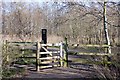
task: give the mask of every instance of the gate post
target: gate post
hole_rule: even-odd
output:
[[[40,43],[39,42],[35,43],[37,44],[37,48],[36,57],[36,70],[39,71],[39,67],[40,61],[39,62],[40,58],[39,60],[40,56],[39,57],[40,48]]]
[[[9,62],[9,58],[8,49],[8,42],[9,41],[5,40],[5,51],[7,55],[6,61]]]
[[[64,67],[68,67],[68,47],[67,38],[65,37],[64,50]]]
[[[62,68],[63,64],[63,43],[61,41],[60,46],[60,65]]]

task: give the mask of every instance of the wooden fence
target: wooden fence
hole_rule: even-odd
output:
[[[47,64],[51,62],[53,63],[57,61],[61,64],[57,65],[52,64],[51,66],[46,66],[49,67],[60,66],[64,67],[68,67],[68,54],[69,56],[68,47],[67,40],[65,40],[62,44],[62,42],[54,44],[43,44],[39,42],[11,42],[5,41],[6,46],[6,50],[7,49],[7,45],[12,45],[12,46],[16,45],[17,46],[24,45],[28,45],[35,46],[36,47],[35,51],[36,49],[36,57],[34,59],[36,58],[36,69],[38,72],[40,68],[46,68],[41,65],[43,64]],[[113,56],[115,54],[110,54],[106,52],[104,53],[87,53],[79,52],[76,54],[81,55],[89,55],[89,56],[93,55],[98,56],[103,56],[104,60],[105,61],[101,61],[107,66],[108,63],[112,63],[111,64],[113,63],[109,61],[108,62],[107,57]],[[105,49],[105,50],[110,46],[106,45],[79,45],[79,47],[104,47]],[[56,47],[59,49],[56,51],[50,51],[45,47]],[[49,55],[46,57],[42,57],[40,56],[44,54],[45,54]],[[7,60],[9,60],[9,53],[7,56]],[[42,52],[40,51],[41,47],[44,51]],[[54,56],[54,54],[59,54],[59,56]],[[47,60],[49,61],[44,61]],[[7,50],[5,51],[7,52]],[[24,53],[24,50],[23,51]]]
[[[15,46],[19,46],[20,49],[22,49],[22,54],[24,54],[25,46],[33,46],[37,48],[33,50],[37,51],[36,52],[36,57],[23,57],[21,55],[21,58],[31,58],[35,59],[36,58],[36,70],[39,71],[39,69],[50,67],[58,66],[62,66],[62,67],[66,66],[66,61],[65,63],[66,59],[66,55],[67,51],[66,53],[64,49],[65,47],[64,46],[65,44],[61,42],[60,43],[52,44],[43,44],[40,42],[9,42],[6,40],[4,44],[6,45],[6,53],[7,51],[7,46],[10,46],[8,45],[15,47]],[[51,47],[51,48],[55,47],[60,48],[56,51],[52,50],[53,51],[49,51],[46,47]],[[7,54],[7,62],[9,58],[9,54]],[[48,55],[45,57],[41,57],[41,55]],[[57,62],[60,63],[56,65],[53,63]],[[40,51],[42,49],[45,51]],[[45,63],[47,66],[44,66]],[[58,56],[53,55],[55,54]],[[47,65],[50,64],[52,65]]]
[[[72,61],[75,62],[88,64],[103,64],[106,68],[108,65],[109,64],[116,64],[114,63],[113,62],[109,60],[111,56],[114,56],[116,54],[112,53],[108,53],[108,48],[112,46],[106,45],[79,45],[79,49],[81,46],[82,48],[91,47],[100,48],[104,48],[105,51],[103,52],[97,53],[99,52],[78,52],[72,53],[72,55],[76,55],[87,56],[96,56],[94,58],[97,56],[102,57],[102,60],[100,61],[101,60],[97,61],[95,60],[93,61],[85,59],[77,59]],[[120,65],[119,64],[119,66],[120,66]]]

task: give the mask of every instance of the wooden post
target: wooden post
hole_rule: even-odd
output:
[[[64,49],[64,61],[65,59],[64,63],[64,67],[68,67],[68,49],[67,38],[65,36],[65,40]]]
[[[25,52],[25,50],[24,52],[25,48],[25,43],[22,47],[22,57],[25,57],[23,56]]]
[[[40,43],[39,42],[35,43],[37,44],[36,48],[37,46],[36,58],[36,70],[39,71],[39,67],[40,61],[39,62],[40,55],[39,57],[40,53],[39,55],[40,49]]]
[[[108,65],[108,56],[106,54],[105,59],[105,66],[107,69]]]
[[[106,55],[104,56],[103,57],[103,66],[107,68],[108,64],[108,56]]]
[[[6,60],[8,62],[9,62],[9,58],[8,49],[8,41],[6,39],[5,43],[5,47],[6,45],[5,49],[6,55],[7,53]]]
[[[106,55],[104,56],[103,57],[103,64],[107,69],[108,64],[107,66],[108,59],[108,56]],[[105,55],[107,53],[108,54],[109,53],[108,48],[109,47],[105,47]]]
[[[63,45],[61,41],[60,46],[60,64],[62,68],[63,65]]]

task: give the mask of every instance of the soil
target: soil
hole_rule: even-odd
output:
[[[28,71],[26,75],[23,75],[24,78],[98,78],[98,77],[97,73],[95,69],[87,69],[83,68],[85,69],[80,68],[82,69],[78,68],[80,69],[76,68],[70,68],[56,67],[57,68],[45,69],[38,71],[40,72],[32,71]]]

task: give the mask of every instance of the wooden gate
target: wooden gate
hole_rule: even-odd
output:
[[[63,54],[64,56],[63,51],[63,43],[61,42],[62,43],[50,44],[42,44],[39,42],[37,42],[37,46],[36,61],[36,68],[38,72],[40,69],[52,67],[59,66],[63,66]],[[47,47],[52,47],[51,49],[53,50],[51,50],[47,49]],[[54,50],[53,47],[58,47],[57,48],[57,50]],[[40,55],[48,55],[44,57]],[[40,51],[40,49],[43,49],[43,51]]]

